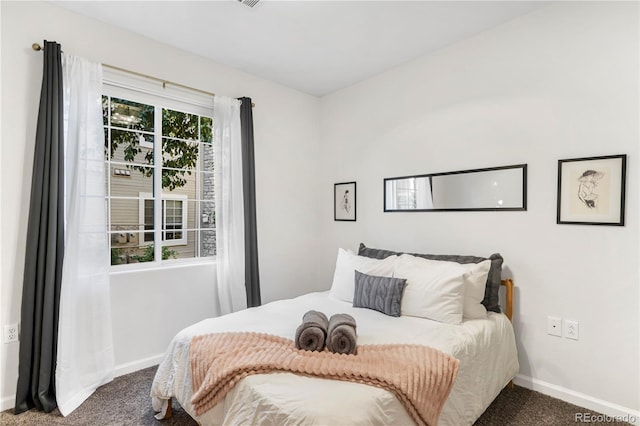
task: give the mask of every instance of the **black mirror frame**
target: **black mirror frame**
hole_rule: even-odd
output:
[[[464,211],[527,211],[527,164],[518,164],[512,165],[477,169],[473,169],[457,171],[416,175],[403,176],[387,178],[383,178],[383,211],[388,213],[403,212],[441,212]],[[386,185],[387,181],[410,178],[429,177],[471,173],[491,171],[502,170],[507,169],[522,169],[523,174],[522,191],[522,207],[488,208],[454,208],[432,209],[387,209],[386,204]]]

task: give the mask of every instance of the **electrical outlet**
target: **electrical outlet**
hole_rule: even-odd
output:
[[[19,340],[19,323],[14,324],[6,325],[4,327],[4,342],[5,344],[9,343],[16,342]]]
[[[564,337],[575,340],[579,340],[579,323],[576,321],[569,320],[565,320],[564,323]]]
[[[556,317],[548,316],[547,320],[547,334],[562,337],[562,322],[561,318]]]

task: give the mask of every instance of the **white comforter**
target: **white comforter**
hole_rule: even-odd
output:
[[[361,384],[300,376],[289,373],[278,373],[250,376],[244,379],[214,408],[198,417],[190,402],[192,393],[189,363],[189,344],[193,336],[215,332],[232,331],[252,331],[269,333],[292,339],[304,313],[311,309],[320,310],[329,316],[335,313],[347,312],[357,320],[358,344],[409,343],[428,345],[451,355],[461,361],[453,389],[440,417],[439,425],[471,425],[519,370],[513,331],[510,321],[502,314],[489,313],[487,320],[469,320],[460,325],[451,325],[414,317],[390,317],[369,309],[353,308],[350,304],[330,297],[327,292],[310,294],[202,321],[183,330],[174,337],[156,374],[151,391],[154,408],[158,412],[170,397],[175,397],[184,409],[202,425],[240,424],[265,425],[313,424],[322,425],[354,425],[358,424],[379,425],[409,425],[413,422],[400,402],[389,391]]]

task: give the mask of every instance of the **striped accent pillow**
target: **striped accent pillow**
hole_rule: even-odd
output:
[[[390,316],[400,317],[401,313],[401,308],[402,296],[406,285],[406,279],[375,276],[364,274],[356,270],[355,273],[355,291],[353,301],[353,306],[356,307],[372,309]]]

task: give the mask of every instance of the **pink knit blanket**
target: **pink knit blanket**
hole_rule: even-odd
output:
[[[191,401],[198,416],[214,407],[240,380],[249,375],[276,372],[290,372],[303,375],[367,384],[388,390],[397,397],[417,424],[435,426],[443,406],[451,390],[457,373],[459,360],[427,346],[402,344],[372,345],[359,345],[357,355],[348,355],[329,352],[297,350],[292,340],[268,334],[247,332],[203,334],[192,339],[190,349],[190,360],[193,396]]]

